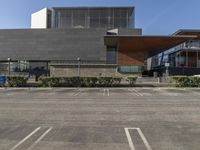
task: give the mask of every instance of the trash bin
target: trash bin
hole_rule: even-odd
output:
[[[5,85],[6,81],[6,76],[0,76],[0,84],[1,86]]]

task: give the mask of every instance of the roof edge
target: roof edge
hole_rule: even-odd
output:
[[[169,37],[167,38],[172,37],[178,37],[182,38],[180,37],[185,38],[196,38],[199,36],[193,35],[106,35],[103,37],[123,37],[121,38],[126,37],[124,38],[128,37],[126,38],[131,37],[129,38],[134,37],[167,37],[165,38]]]
[[[178,30],[171,35],[176,35],[182,32],[200,32],[200,29],[180,29]]]
[[[67,9],[65,8],[72,9],[79,9],[84,8],[82,9],[93,8],[129,8],[133,9],[136,7],[134,6],[71,6],[61,7],[57,6],[59,7],[51,7],[54,9]]]

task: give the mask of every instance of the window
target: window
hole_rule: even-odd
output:
[[[122,73],[142,73],[144,69],[144,67],[142,66],[119,66],[118,71]]]
[[[117,56],[116,52],[116,48],[114,47],[108,47],[107,50],[107,64],[116,64],[117,62],[116,61],[116,56],[117,58],[116,54]]]
[[[85,28],[86,26],[87,11],[85,10],[74,10],[73,13],[73,27],[76,28]]]
[[[197,68],[200,68],[200,51],[197,50]]]

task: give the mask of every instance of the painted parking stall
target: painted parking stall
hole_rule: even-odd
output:
[[[13,150],[25,150],[30,149],[37,150],[46,149],[50,150],[59,149],[71,149],[76,150],[80,149],[85,150],[91,149],[102,150],[117,150],[115,149],[132,150],[134,145],[135,150],[164,150],[168,149],[179,150],[195,150],[199,148],[200,139],[199,138],[200,132],[199,123],[200,105],[198,89],[154,88],[132,88],[127,88],[52,88],[29,88],[18,89],[12,88],[4,88],[0,89],[0,149]]]

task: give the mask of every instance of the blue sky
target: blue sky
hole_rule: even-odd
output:
[[[143,28],[143,34],[158,34],[156,35],[164,34],[170,34],[181,28],[194,29],[200,29],[200,0],[0,0],[0,29],[9,28],[30,28],[31,18],[31,13],[32,13],[45,7],[60,6],[120,6],[125,6],[130,5],[136,7],[135,14],[136,12],[136,28]]]

